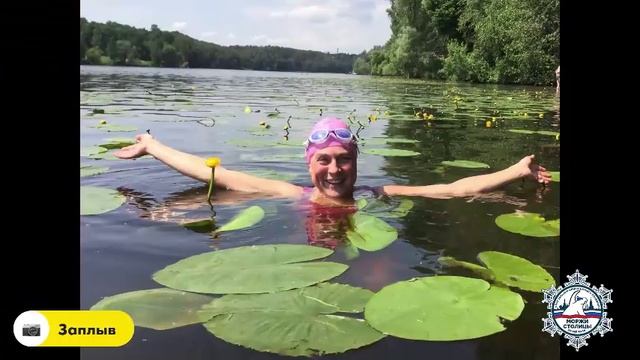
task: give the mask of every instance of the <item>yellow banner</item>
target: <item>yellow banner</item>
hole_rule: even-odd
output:
[[[118,347],[124,345],[130,341],[134,333],[134,323],[131,317],[125,312],[112,310],[104,311],[80,310],[76,311],[28,311],[21,314],[14,324],[14,334],[19,342],[26,346],[49,346],[94,347]]]

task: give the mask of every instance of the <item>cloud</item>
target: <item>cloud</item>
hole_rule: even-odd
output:
[[[255,17],[264,17],[265,13],[269,18],[307,21],[317,23],[327,23],[331,22],[337,18],[341,18],[353,20],[363,23],[371,23],[373,19],[379,15],[381,8],[385,16],[384,9],[388,8],[389,4],[387,0],[352,0],[348,1],[338,0],[327,0],[323,1],[299,1],[284,7],[273,9],[267,9],[263,7],[250,9],[249,14]]]
[[[336,16],[336,11],[331,6],[319,5],[304,5],[300,6],[295,6],[289,9],[280,9],[264,11],[264,9],[255,9],[251,13],[252,15],[263,16],[266,14],[271,18],[278,19],[282,19],[284,18],[294,20],[308,21],[316,23],[320,23],[325,22]]]
[[[200,35],[200,37],[205,38],[212,38],[216,36],[217,34],[217,32],[209,31],[205,32],[202,32]]]
[[[227,34],[227,38],[231,39],[235,39],[236,38],[235,34],[230,32],[230,33]]]
[[[278,45],[285,46],[289,43],[289,39],[287,38],[279,37],[281,38],[272,38],[264,34],[260,34],[252,37],[250,42],[251,44],[262,45]]]
[[[172,22],[171,29],[174,30],[179,30],[184,29],[187,25],[187,23],[185,22],[174,22],[173,24]]]

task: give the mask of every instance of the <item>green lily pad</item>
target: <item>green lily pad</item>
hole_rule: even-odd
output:
[[[104,152],[106,153],[102,153],[89,156],[89,158],[96,160],[121,160],[121,159],[117,157],[112,153],[114,152]],[[142,157],[138,159],[141,159],[145,157]]]
[[[522,134],[535,134],[535,131],[530,130],[518,129],[509,129],[508,131],[510,132]]]
[[[397,230],[382,220],[374,216],[368,215],[361,212],[358,212],[349,216],[350,229],[346,231],[346,235],[352,245],[360,249],[367,251],[377,251],[386,247],[398,238]]]
[[[489,283],[483,280],[453,276],[437,276],[420,278],[399,282],[385,287],[372,297],[365,307],[365,318],[370,325],[385,334],[407,339],[437,341],[449,341],[479,338],[506,330],[500,318],[513,321],[519,317],[524,307],[524,303],[521,295],[501,287],[491,287]]]
[[[559,135],[560,134],[559,132],[549,131],[541,130],[543,131],[538,131],[535,133],[542,135],[554,136],[554,137]]]
[[[495,281],[495,276],[492,271],[482,266],[472,263],[458,260],[452,257],[438,257],[438,262],[443,265],[449,267],[461,267],[472,271],[480,276],[484,279],[488,281]]]
[[[297,154],[281,154],[267,155],[253,154],[255,153],[249,154],[241,154],[240,159],[245,161],[266,162],[279,162],[300,161],[304,161],[304,155],[302,152]]]
[[[479,254],[478,258],[495,276],[495,280],[510,287],[516,287],[524,290],[536,292],[541,292],[555,285],[555,280],[545,269],[538,265],[536,265],[523,258],[512,255],[494,251],[486,251]]]
[[[343,254],[346,260],[352,260],[356,258],[360,255],[358,248],[352,244],[348,242],[344,242],[343,245],[342,250],[343,248]]]
[[[386,138],[386,143],[392,144],[395,143],[411,144],[415,143],[419,143],[419,141],[417,140],[401,138],[388,138],[387,140]]]
[[[392,218],[398,218],[405,217],[408,213],[414,206],[414,201],[407,199],[402,199],[400,203],[396,208],[391,211],[383,213],[377,215],[381,217]]]
[[[417,140],[408,139],[404,138],[371,138],[369,139],[364,139],[364,144],[369,145],[377,145],[392,144],[396,143],[407,144],[412,144],[420,142]]]
[[[204,219],[206,220],[200,220],[187,223],[183,223],[182,226],[188,229],[198,233],[208,233],[212,232],[215,228],[214,222],[213,221],[209,219]]]
[[[111,132],[133,132],[138,130],[138,128],[134,126],[127,125],[107,124],[102,125],[98,125],[94,127],[104,131]]]
[[[551,171],[549,172],[551,176],[551,181],[556,182],[560,182],[560,171]]]
[[[109,149],[103,147],[97,146],[87,146],[89,147],[84,147],[80,149],[80,156],[87,157],[107,152],[108,150]]]
[[[504,214],[497,217],[495,221],[496,225],[507,231],[533,237],[551,237],[560,235],[560,224],[559,219],[550,221],[546,221],[539,213],[516,212],[509,214]]]
[[[279,245],[269,245],[247,246],[211,252],[193,256],[166,267],[153,275],[154,280],[165,286],[180,290],[200,293],[223,294],[241,294],[274,292],[293,289],[311,285],[334,278],[344,272],[349,267],[343,264],[328,262],[301,262],[327,257],[334,251],[328,249],[304,245],[281,244]]]
[[[452,161],[442,161],[441,164],[448,166],[464,168],[480,169],[481,168],[489,168],[491,167],[487,164],[479,162],[464,160],[456,160]]]
[[[131,316],[136,326],[160,330],[165,330],[202,322],[197,311],[204,305],[209,304],[213,298],[206,295],[196,294],[165,288],[160,288],[123,293],[105,298],[91,307],[91,310],[122,310]]]
[[[270,294],[248,295],[228,295],[212,301],[209,305],[205,305],[200,313],[204,316],[214,316],[211,320],[204,324],[205,328],[217,337],[234,344],[261,351],[293,356],[307,356],[340,353],[367,345],[382,339],[384,335],[368,326],[363,320],[339,315],[331,315],[337,312],[361,312],[364,306],[373,293],[371,291],[340,284],[323,284],[316,286]]]
[[[118,191],[106,188],[91,186],[80,186],[80,197],[81,195],[80,203],[81,207],[80,211],[80,215],[95,215],[108,212],[118,208],[125,202],[126,198],[118,192]]]
[[[228,222],[216,230],[216,232],[220,232],[237,230],[253,226],[259,222],[264,218],[264,211],[261,207],[257,206],[252,206],[243,210],[235,216]]]
[[[249,171],[245,171],[245,172],[258,177],[275,180],[287,181],[291,181],[297,178],[297,174],[293,173],[283,172],[271,170],[253,170]]]
[[[135,144],[135,141],[131,139],[127,138],[111,138],[107,139],[104,139],[105,143],[99,145],[102,147],[108,149],[118,149]]]
[[[91,165],[80,166],[80,177],[86,177],[101,174],[109,170],[109,168],[107,167],[99,167]]]
[[[363,153],[374,155],[404,157],[417,156],[421,154],[418,152],[407,150],[395,149],[373,148],[375,149],[369,148],[365,148],[360,151]]]
[[[234,145],[240,147],[249,148],[270,147],[271,143],[263,140],[251,139],[232,139],[234,140],[229,140],[225,142],[225,143]],[[267,134],[269,133],[265,133],[263,134]]]
[[[551,136],[555,136],[559,135],[559,132],[548,131],[544,130],[536,131],[520,129],[509,129],[508,131],[510,132],[524,134],[537,134]]]
[[[356,201],[356,205],[359,210],[363,209],[366,205],[367,207],[368,201],[366,199],[362,198]]]
[[[391,209],[392,205],[377,199],[372,199],[368,200],[363,198],[356,201],[358,209],[375,216],[385,218],[398,218],[406,216],[413,207],[415,203],[411,200],[407,199],[402,199],[397,207]]]

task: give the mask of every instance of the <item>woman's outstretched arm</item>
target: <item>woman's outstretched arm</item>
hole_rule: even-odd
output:
[[[122,148],[113,154],[118,157],[124,159],[132,159],[148,154],[184,175],[203,182],[208,183],[211,177],[211,169],[205,165],[205,159],[194,155],[179,151],[163,144],[148,134],[136,135],[136,144]],[[230,190],[248,192],[256,192],[287,197],[294,197],[302,194],[302,188],[298,186],[282,181],[266,179],[240,172],[226,169],[218,165],[215,172],[215,180],[216,186]]]
[[[550,182],[551,177],[548,171],[543,167],[534,162],[534,155],[530,155],[525,157],[517,163],[503,170],[488,174],[475,176],[464,178],[449,184],[440,184],[421,186],[413,186],[389,185],[383,186],[383,192],[390,196],[400,195],[411,196],[418,196],[434,198],[443,198],[464,197],[491,191],[496,190],[509,183],[519,179],[530,178],[540,183],[546,184]]]

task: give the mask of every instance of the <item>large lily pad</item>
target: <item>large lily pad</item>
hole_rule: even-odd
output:
[[[80,177],[84,177],[96,175],[103,173],[109,170],[109,168],[107,167],[99,167],[91,165],[85,165],[80,167]]]
[[[547,289],[555,285],[555,280],[545,269],[538,265],[536,265],[523,258],[512,255],[494,251],[487,251],[479,253],[478,258],[486,267],[490,269],[495,276],[495,280],[500,282],[508,286],[515,287],[525,290],[537,292]]]
[[[109,139],[105,139],[105,142],[99,146],[108,149],[118,149],[131,145],[135,144],[135,141],[131,139],[127,138],[111,138]]]
[[[333,250],[304,245],[282,244],[272,245],[247,246],[206,253],[190,257],[168,266],[153,275],[153,279],[159,283],[168,287],[181,290],[201,293],[222,294],[241,294],[275,292],[309,286],[336,277],[345,271],[349,267],[343,264],[328,262],[303,262],[311,260],[323,258],[331,254]]]
[[[91,307],[91,310],[123,310],[132,317],[136,326],[149,328],[157,330],[165,330],[202,322],[198,312],[201,307],[211,302],[212,296],[191,293],[165,288],[153,289],[129,292],[107,297]]]
[[[393,156],[398,157],[406,157],[417,156],[421,154],[415,151],[396,149],[370,148],[365,148],[360,151],[363,153],[374,155],[388,156],[391,157]]]
[[[392,205],[377,199],[372,199],[368,200],[363,197],[355,202],[358,208],[358,209],[378,217],[387,218],[398,218],[406,216],[413,207],[415,203],[411,200],[407,199],[402,199],[398,205],[392,209]]]
[[[471,161],[467,160],[456,160],[452,161],[442,161],[441,164],[448,166],[454,167],[467,168],[479,169],[482,168],[489,168],[491,167],[487,164],[480,162]]]
[[[292,356],[306,356],[337,353],[364,346],[379,340],[385,336],[368,326],[364,320],[331,314],[338,312],[361,312],[364,306],[373,293],[371,291],[340,284],[326,284],[271,294],[249,295],[227,295],[204,306],[201,314],[205,317],[214,317],[204,324],[205,328],[218,337],[228,342],[257,350]]]
[[[549,172],[551,176],[551,181],[556,182],[560,182],[560,171],[551,171]]]
[[[370,325],[383,333],[406,339],[438,341],[449,341],[479,338],[506,330],[500,319],[514,320],[519,317],[524,307],[524,303],[520,295],[502,287],[493,287],[484,280],[452,276],[438,276],[414,279],[400,282],[385,287],[372,297],[365,307],[365,318]]]
[[[133,132],[138,130],[138,128],[134,126],[127,125],[107,124],[103,124],[105,125],[100,125],[94,126],[97,128],[104,131],[111,132]]]
[[[547,221],[540,214],[517,211],[515,213],[499,215],[495,220],[496,225],[507,231],[533,237],[551,237],[560,235],[560,219]]]
[[[377,251],[386,247],[398,238],[397,230],[382,220],[374,216],[368,215],[361,212],[358,212],[349,216],[350,228],[346,233],[346,235],[352,245],[360,249],[367,251]]]
[[[80,215],[95,215],[105,213],[113,210],[121,206],[125,202],[126,198],[117,191],[110,189],[101,187],[89,186],[80,186],[80,203],[81,207],[80,211]]]
[[[216,230],[218,232],[230,231],[237,230],[253,226],[259,222],[264,218],[264,211],[261,207],[257,206],[252,206],[248,208],[243,210],[235,216],[228,222]]]
[[[86,157],[90,157],[99,154],[107,152],[108,150],[107,148],[96,146],[87,146],[89,147],[84,147],[80,149],[80,156]]]

